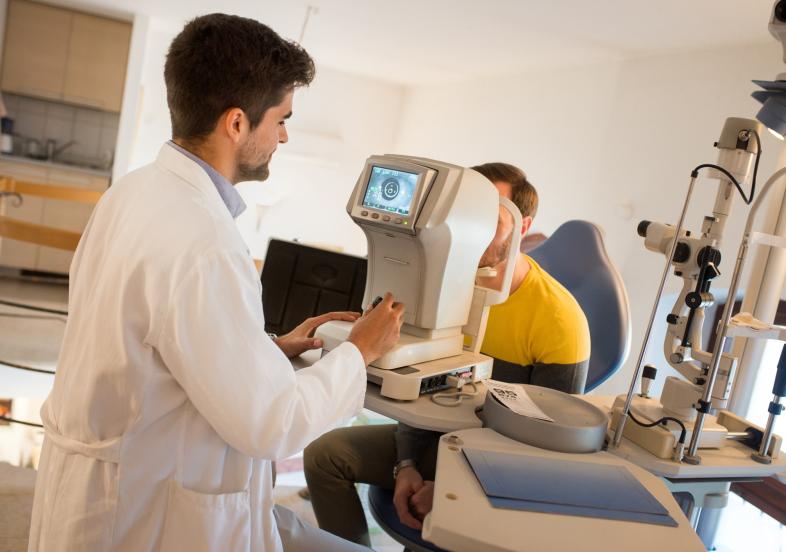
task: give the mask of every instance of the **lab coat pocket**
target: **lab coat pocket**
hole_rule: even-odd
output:
[[[190,552],[223,550],[232,551],[250,551],[250,500],[248,491],[223,494],[206,494],[186,489],[172,479],[169,485],[168,502],[161,546],[161,551],[179,551],[186,550]]]

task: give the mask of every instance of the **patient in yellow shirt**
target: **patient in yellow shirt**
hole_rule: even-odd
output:
[[[304,466],[315,514],[320,527],[346,539],[370,546],[368,528],[355,484],[359,482],[377,485],[394,490],[394,502],[400,520],[409,527],[420,530],[423,517],[431,508],[439,433],[417,429],[401,424],[343,427],[325,434],[305,449]],[[573,393],[583,392],[590,349],[590,336],[586,319],[579,305],[569,292],[526,254],[517,256],[508,300],[491,308],[481,352],[494,358],[493,378],[516,383],[530,383]],[[486,163],[472,168],[487,177],[504,197],[512,200],[522,213],[522,236],[530,229],[538,204],[537,193],[519,168],[503,163]],[[479,281],[484,287],[500,289],[512,241],[513,217],[501,208],[496,234],[478,265],[496,268],[497,276]]]
[[[525,280],[506,302],[492,306],[482,349],[484,354],[527,368],[557,368],[571,367],[585,373],[590,351],[589,333],[585,316],[575,299],[566,289],[527,255],[522,254],[522,259],[531,266]],[[494,376],[509,375],[515,380],[521,377],[506,371],[500,371]]]
[[[561,284],[545,271],[530,257],[522,253],[517,258],[508,298],[504,303],[491,307],[481,352],[495,359],[492,378],[508,382],[533,384],[573,393],[583,393],[590,352],[590,336],[586,318],[575,298]],[[522,213],[522,238],[529,230],[539,205],[536,191],[517,167],[503,163],[489,163],[472,167],[493,182],[502,196],[512,200]],[[478,281],[483,286],[498,289],[505,271],[512,235],[513,218],[507,211],[500,210],[496,235],[478,264],[495,268],[498,276]]]

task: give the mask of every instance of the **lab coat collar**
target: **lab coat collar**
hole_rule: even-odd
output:
[[[246,209],[246,205],[239,193],[226,177],[225,177],[208,163],[193,153],[190,152],[173,141],[169,141],[168,144],[190,159],[194,161],[203,168],[210,178],[233,218],[237,218]]]
[[[209,176],[202,167],[194,161],[165,142],[160,149],[155,164],[161,168],[174,174],[182,179],[189,185],[193,187],[208,198],[217,208],[219,205],[221,210],[231,217],[231,215],[219,193]]]

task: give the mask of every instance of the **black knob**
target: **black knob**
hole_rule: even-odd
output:
[[[776,19],[781,22],[786,22],[786,1],[780,0],[776,5],[774,10],[774,14]]]
[[[683,263],[689,259],[691,255],[691,248],[687,243],[683,242],[678,242],[675,250],[673,258],[673,262],[678,263]]]
[[[678,320],[678,316],[672,313],[671,313],[667,315],[666,319],[668,324],[673,325],[677,324]]]
[[[714,298],[711,293],[705,292],[694,292],[687,293],[685,300],[686,305],[690,308],[693,309],[710,306],[713,302]]]
[[[717,249],[710,246],[704,246],[699,252],[697,256],[697,261],[700,266],[706,262],[710,262],[717,266],[721,265],[721,252]]]
[[[640,237],[646,238],[647,229],[651,223],[651,221],[644,220],[639,223],[637,228],[637,232]]]
[[[655,379],[657,374],[657,370],[654,366],[650,365],[644,365],[643,370],[642,377],[645,378],[654,380]]]

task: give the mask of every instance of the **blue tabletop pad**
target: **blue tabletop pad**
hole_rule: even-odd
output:
[[[646,490],[624,466],[613,466],[594,463],[520,456],[513,454],[464,448],[463,452],[490,501],[494,507],[528,510],[541,512],[606,518],[676,526],[676,522],[668,515],[668,511]]]

